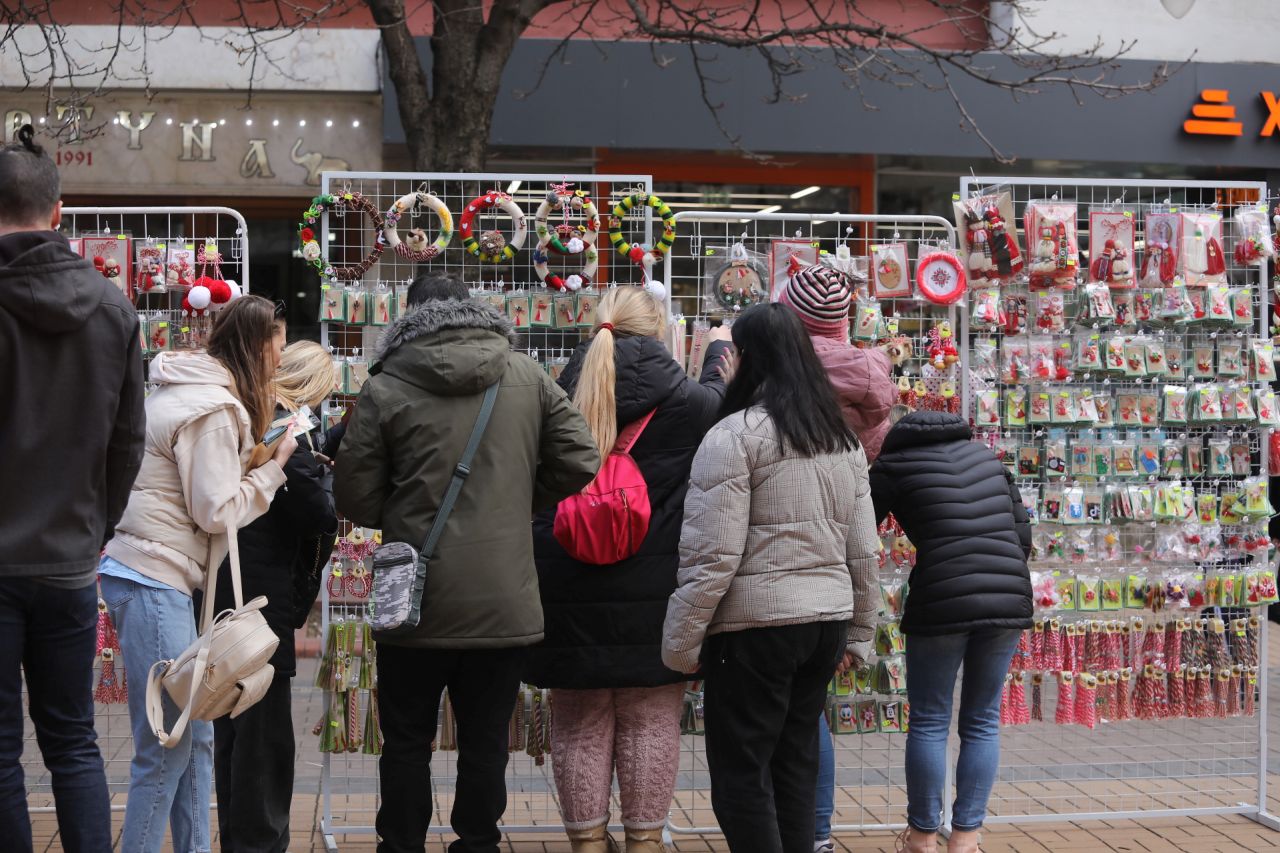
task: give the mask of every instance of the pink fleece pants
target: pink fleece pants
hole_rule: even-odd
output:
[[[624,827],[631,829],[656,829],[665,825],[676,781],[679,759],[680,729],[684,684],[650,688],[575,690],[553,689],[552,763],[565,828],[586,829],[608,823],[614,769],[618,778]]]

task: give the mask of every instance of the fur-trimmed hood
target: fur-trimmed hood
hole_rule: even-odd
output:
[[[491,307],[474,301],[446,300],[426,302],[399,319],[383,333],[374,351],[374,358],[378,363],[370,373],[382,373],[440,395],[469,395],[479,393],[502,376],[509,354],[517,339],[510,320]]]
[[[517,342],[517,335],[510,320],[489,305],[469,300],[433,300],[421,304],[396,321],[382,333],[374,350],[374,361],[381,362],[394,350],[410,341],[448,329],[478,329],[492,331],[507,337],[513,347]]]

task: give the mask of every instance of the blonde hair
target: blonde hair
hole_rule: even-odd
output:
[[[275,398],[288,410],[297,411],[304,405],[315,408],[332,392],[334,372],[332,358],[328,351],[315,341],[298,341],[286,347],[274,377]]]
[[[633,285],[611,288],[599,302],[593,336],[577,383],[573,403],[583,413],[595,441],[602,454],[610,453],[617,439],[618,429],[616,407],[615,341],[617,337],[657,337],[663,329],[665,318],[665,305],[644,289]]]

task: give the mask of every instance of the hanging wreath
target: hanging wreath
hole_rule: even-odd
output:
[[[768,274],[762,262],[748,251],[743,243],[737,242],[729,249],[727,261],[709,274],[709,309],[720,312],[739,312],[769,299],[764,282]]]
[[[386,213],[385,222],[380,239],[400,257],[415,262],[423,262],[432,260],[439,256],[451,242],[453,234],[452,216],[444,202],[432,193],[418,191],[400,197]],[[426,233],[420,228],[410,229],[402,242],[396,226],[402,217],[422,209],[428,209],[434,212],[440,227],[439,234],[433,243],[428,243]]]
[[[460,219],[459,229],[465,249],[483,262],[496,264],[511,260],[522,247],[527,235],[527,229],[523,212],[510,196],[496,190],[470,201]],[[506,213],[513,222],[514,232],[509,243],[498,230],[483,232],[478,239],[473,234],[473,222],[477,213],[497,207]]]
[[[669,253],[674,242],[676,231],[675,215],[669,206],[656,195],[636,193],[626,197],[614,207],[609,223],[609,237],[611,243],[618,253],[642,266],[647,278],[658,258]],[[622,234],[623,221],[633,208],[646,206],[654,210],[662,220],[663,228],[662,234],[651,249],[627,243]]]
[[[934,251],[919,258],[917,265],[916,283],[921,294],[931,302],[941,305],[951,305],[962,298],[967,288],[967,276],[964,267],[954,253],[949,251]]]
[[[597,244],[599,233],[598,211],[589,196],[582,190],[567,193],[567,184],[554,185],[537,210],[535,217],[535,231],[538,236],[538,244],[534,252],[534,269],[539,278],[547,287],[575,291],[592,283],[598,268]],[[580,274],[570,275],[566,280],[548,270],[549,248],[563,255],[584,254],[585,264]],[[587,218],[583,229],[570,228],[567,221],[571,210],[580,212]],[[548,226],[549,213],[558,209],[564,212],[565,224],[555,229]],[[568,239],[567,245],[562,239],[559,231],[563,228]]]
[[[318,270],[323,277],[332,282],[356,281],[362,278],[379,258],[384,248],[382,239],[375,239],[372,251],[357,265],[333,265],[324,258],[324,251],[313,228],[326,211],[336,211],[340,213],[347,211],[362,212],[371,219],[377,231],[381,232],[384,226],[383,217],[372,202],[359,193],[345,192],[340,195],[324,195],[315,197],[303,215],[303,220],[298,227],[299,237],[303,258]]]

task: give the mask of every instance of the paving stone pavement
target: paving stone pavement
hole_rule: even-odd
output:
[[[1248,723],[1221,722],[1219,732],[1226,745],[1197,751],[1192,743],[1171,752],[1171,744],[1185,744],[1183,726],[1130,726],[1121,742],[1103,741],[1109,748],[1098,750],[1106,729],[1093,732],[1045,724],[1046,732],[1006,729],[1004,770],[993,800],[993,813],[1014,815],[1033,798],[1053,811],[1216,804],[1232,806],[1257,786],[1241,773],[1249,769]],[[1180,851],[1210,853],[1280,849],[1280,834],[1237,814],[988,826],[981,849],[987,853],[1046,851]],[[857,760],[841,761],[841,783],[850,787],[837,800],[837,823],[899,822],[905,804],[901,788],[901,736],[837,738],[838,748]],[[321,853],[327,849],[319,824],[323,810],[320,787],[322,761],[311,729],[323,714],[322,695],[309,684],[316,662],[303,661],[292,692],[298,757],[292,815],[293,835],[291,853]],[[508,824],[558,827],[549,769],[520,754],[514,757]],[[333,812],[339,821],[366,825],[372,822],[377,758],[357,755],[334,764],[342,796],[333,798]],[[61,851],[48,783],[32,734],[28,733],[26,766],[36,851]],[[99,723],[114,803],[122,807],[127,790],[129,750],[127,717],[122,706],[105,708]],[[689,749],[682,757],[682,786],[702,789],[679,794],[673,812],[674,825],[695,828],[711,820],[702,753]],[[561,853],[570,849],[562,833],[513,833],[503,843],[509,853]],[[894,851],[894,831],[836,833],[837,851]],[[674,839],[675,851],[726,851],[723,838],[682,834]],[[1275,713],[1268,713],[1269,768],[1280,771],[1280,724]],[[340,851],[374,851],[372,835],[339,835],[335,838]],[[1280,814],[1280,772],[1269,774],[1269,809]],[[437,786],[437,814],[447,814],[450,786],[444,777]],[[1280,701],[1280,665],[1271,666],[1269,691],[1272,702]],[[1280,629],[1269,632],[1269,661],[1280,664]],[[453,753],[439,753],[432,769],[446,777],[451,772]],[[450,837],[432,835],[426,850],[443,853]],[[113,814],[118,847],[122,809]]]

